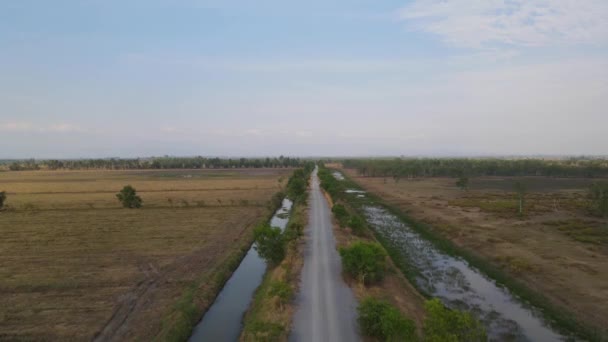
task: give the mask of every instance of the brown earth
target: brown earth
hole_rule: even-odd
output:
[[[164,319],[175,310],[176,303],[194,283],[202,284],[196,291],[196,309],[202,313],[215,295],[218,272],[227,272],[227,266],[251,240],[252,227],[269,213],[266,203],[285,181],[292,170],[269,170],[252,172],[228,170],[222,171],[179,170],[173,171],[70,171],[9,172],[0,173],[0,189],[8,191],[7,210],[0,212],[0,340],[90,340],[96,337],[102,340],[151,340],[162,330]],[[144,208],[133,210],[121,208],[114,195],[125,184],[132,184],[143,199]],[[94,205],[82,205],[90,201]]]
[[[414,219],[429,224],[432,228],[458,245],[487,259],[534,290],[546,296],[555,304],[572,312],[579,318],[604,331],[608,325],[608,221],[590,215],[585,197],[586,187],[593,180],[583,179],[562,179],[531,177],[522,180],[528,185],[524,217],[519,217],[517,196],[511,191],[515,178],[488,178],[472,179],[470,189],[466,192],[455,187],[455,179],[442,178],[403,180],[396,182],[390,178],[359,177],[354,170],[342,170],[365,189],[381,197],[390,204],[398,207]]]

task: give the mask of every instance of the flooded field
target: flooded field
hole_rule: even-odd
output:
[[[266,262],[252,246],[239,266],[225,285],[213,304],[204,316],[200,323],[196,326],[189,341],[238,341],[239,336],[242,329],[242,319],[251,302],[255,291],[262,282],[266,268]],[[270,223],[274,227],[285,229],[293,203],[288,199],[284,199],[281,208],[277,210]]]

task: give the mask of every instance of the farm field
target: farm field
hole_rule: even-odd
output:
[[[193,290],[195,307],[199,315],[210,304],[217,290],[212,285],[218,273],[226,272],[227,266],[242,249],[250,245],[254,225],[269,215],[268,203],[273,195],[283,187],[292,171],[288,169],[239,169],[231,170],[77,171],[40,171],[0,172],[0,191],[7,191],[6,210],[0,211],[0,340],[90,340],[94,339],[151,340],[175,320],[177,303],[185,292]],[[135,187],[143,201],[142,209],[123,209],[114,195],[127,183]]]
[[[402,179],[397,182],[392,178],[359,176],[355,170],[343,169],[345,173],[367,190],[383,198],[386,202],[399,208],[415,220],[426,223],[435,230],[458,245],[485,258],[508,274],[522,281],[530,288],[545,295],[552,303],[566,309],[582,320],[607,334],[608,314],[608,221],[589,214],[586,195],[588,187],[594,180],[580,178],[568,179],[536,177],[513,178],[505,177],[472,178],[467,192],[455,186],[456,178],[430,178]],[[517,180],[525,182],[527,188],[524,217],[518,216],[518,201],[512,187]]]

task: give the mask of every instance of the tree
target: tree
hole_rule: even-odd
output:
[[[514,185],[514,189],[516,192],[518,197],[519,205],[519,214],[520,216],[524,214],[524,209],[525,201],[526,189],[527,191],[525,184],[520,181],[517,181]]]
[[[272,227],[267,224],[258,226],[254,229],[255,249],[261,257],[265,259],[269,263],[273,265],[277,265],[282,261],[285,256],[285,247],[286,243],[285,238],[280,228],[276,227]]]
[[[427,317],[423,326],[425,341],[433,342],[468,342],[487,341],[487,336],[484,327],[470,313],[451,310],[445,307],[438,298],[426,301],[425,306],[427,313]]]
[[[589,194],[590,196],[592,209],[599,215],[606,217],[608,216],[608,182],[597,182],[592,184],[589,190]]]
[[[461,176],[456,183],[456,187],[457,186],[462,190],[467,191],[469,186],[469,178],[465,176]]]
[[[362,332],[364,335],[376,338],[383,341],[413,341],[417,340],[415,325],[413,321],[404,317],[398,309],[387,302],[370,297],[363,300],[357,309],[358,313],[358,322]]]
[[[340,254],[345,271],[357,279],[363,284],[367,284],[382,280],[386,266],[386,253],[382,247],[378,244],[358,241],[353,243],[352,246],[340,248]]]
[[[0,193],[0,208],[1,210],[4,206],[4,203],[6,199],[7,195],[6,197],[6,193],[7,192],[3,191],[1,192]]]
[[[135,188],[127,184],[119,193],[115,195],[125,208],[140,208],[142,205],[142,199],[138,196],[137,196]]]

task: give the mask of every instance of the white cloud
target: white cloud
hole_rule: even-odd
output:
[[[0,123],[0,131],[7,132],[22,132],[27,131],[31,129],[31,124],[27,122],[3,122],[5,123]]]
[[[58,123],[46,125],[35,125],[29,122],[8,121],[8,122],[0,123],[0,131],[7,132],[31,132],[46,133],[44,132],[59,133],[86,132],[86,130],[79,126],[74,124],[66,123]]]
[[[410,4],[400,9],[397,15],[415,29],[438,35],[446,42],[458,46],[480,48],[502,45],[527,46],[539,46],[585,44],[600,46],[608,44],[608,1],[604,0],[451,0],[415,0]]]
[[[81,127],[77,125],[68,123],[59,123],[57,124],[52,124],[48,126],[40,128],[40,131],[45,132],[70,133],[68,132],[85,132],[85,130]]]

